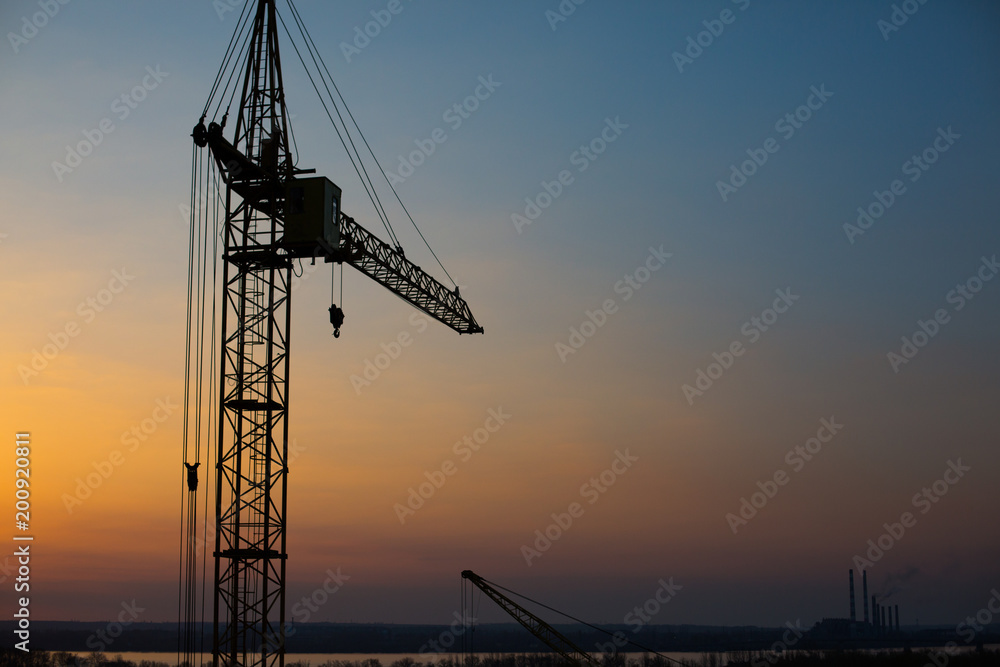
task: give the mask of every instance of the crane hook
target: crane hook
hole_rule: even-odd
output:
[[[201,463],[190,464],[184,461],[184,464],[187,470],[187,483],[189,491],[197,491],[198,481],[197,469]]]
[[[335,338],[340,338],[340,329],[343,324],[345,316],[342,309],[335,304],[333,304],[329,309],[331,323],[334,327],[334,332],[333,334]]]

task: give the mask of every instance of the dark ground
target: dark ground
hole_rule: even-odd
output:
[[[1000,651],[971,652],[950,656],[936,652],[915,651],[870,653],[842,652],[793,652],[779,657],[771,653],[747,651],[738,656],[725,657],[719,654],[705,654],[678,662],[665,660],[655,656],[632,659],[604,657],[601,661],[601,667],[676,667],[681,664],[687,667],[768,667],[772,665],[783,667],[838,667],[844,665],[867,667],[983,667],[1000,665]],[[436,659],[429,656],[423,663],[405,657],[386,665],[374,659],[357,662],[332,660],[312,667],[566,667],[567,663],[552,653],[511,655],[499,654],[478,655],[469,661],[463,662],[449,658]],[[85,658],[76,658],[70,653],[34,651],[28,653],[4,648],[0,653],[0,667],[167,667],[165,663],[144,661],[138,664],[108,656],[103,653],[94,653]],[[285,663],[287,667],[306,667],[307,663],[296,663],[293,659]]]
[[[765,651],[793,636],[793,642],[784,648],[806,650],[898,649],[945,646],[950,640],[965,648],[973,648],[955,633],[955,628],[910,628],[887,638],[872,640],[835,639],[807,631],[801,636],[790,635],[787,628],[733,627],[678,625],[648,625],[635,632],[627,626],[606,626],[606,629],[641,645],[622,647],[626,652],[643,652],[643,647],[663,652]],[[423,653],[458,652],[470,637],[460,626],[457,633],[446,625],[309,623],[291,625],[286,642],[286,653]],[[109,654],[131,652],[176,652],[177,644],[177,623],[135,623],[123,626],[117,623],[36,621],[31,624],[30,649],[40,651],[104,652]],[[471,636],[474,650],[479,654],[548,652],[548,648],[519,625],[512,623],[478,624]],[[556,628],[584,650],[596,654],[610,650],[610,637],[584,626],[558,624]],[[992,625],[977,635],[976,641],[987,646],[1000,644],[1000,626]],[[8,646],[13,646],[14,621],[0,622],[0,632],[12,639]],[[200,625],[205,640],[201,651],[209,652],[211,648],[211,625]]]

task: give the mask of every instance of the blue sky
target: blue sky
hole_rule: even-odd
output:
[[[377,156],[388,170],[440,127],[448,137],[397,190],[469,301],[487,336],[457,341],[436,328],[359,397],[349,379],[408,323],[408,308],[356,275],[347,275],[345,336],[332,347],[325,315],[329,293],[327,268],[296,294],[295,433],[304,442],[325,443],[329,403],[368,421],[348,429],[358,450],[330,454],[314,443],[312,469],[332,471],[349,461],[341,483],[392,469],[350,516],[321,521],[307,509],[340,496],[316,477],[291,501],[316,531],[342,531],[342,538],[291,535],[304,563],[289,584],[307,590],[338,548],[346,554],[380,554],[319,620],[421,620],[426,613],[450,619],[454,578],[467,566],[515,588],[534,589],[594,620],[617,621],[660,576],[691,583],[659,622],[774,623],[842,614],[842,579],[855,554],[956,456],[973,462],[974,472],[871,576],[920,570],[899,600],[911,618],[949,623],[977,610],[997,581],[1000,544],[994,526],[967,520],[995,506],[998,301],[1000,281],[990,282],[959,312],[946,296],[1000,249],[997,212],[999,10],[992,2],[926,2],[885,40],[877,22],[891,20],[891,2],[585,2],[554,29],[546,16],[559,2],[462,3],[402,0],[402,11],[348,63],[341,48],[386,2],[296,3]],[[16,52],[8,36],[2,48],[2,183],[6,311],[21,324],[9,336],[5,390],[24,414],[41,416],[50,402],[97,417],[82,433],[69,416],[51,434],[61,448],[75,432],[85,444],[49,486],[53,541],[80,545],[96,562],[104,547],[63,510],[60,496],[158,396],[180,392],[187,227],[178,208],[189,199],[191,134],[239,13],[219,14],[210,2],[70,2]],[[478,459],[454,492],[401,529],[389,509],[496,400],[520,416],[493,460]],[[341,185],[345,210],[376,232],[373,213],[283,33],[281,58],[301,163]],[[517,549],[580,484],[576,481],[628,443],[649,462],[632,486],[600,502],[601,513],[528,569]],[[108,482],[107,499],[80,510],[127,528],[143,521],[123,500],[135,492],[165,525],[150,543],[172,545],[173,481],[148,485],[151,473],[174,462],[177,424],[167,423],[144,462]],[[108,609],[140,588],[171,619],[171,549],[117,587],[66,567],[43,599],[47,618],[87,617],[96,595]],[[842,446],[806,469],[809,481],[791,487],[741,533],[730,533],[724,517],[831,413],[845,420]],[[16,370],[118,266],[134,268],[137,282],[63,355],[27,387]],[[801,297],[706,393],[689,404],[682,389],[726,349],[785,287]],[[885,356],[942,307],[951,318],[911,362],[894,371]],[[562,363],[555,347],[610,297],[621,307],[593,339]],[[851,244],[843,228],[897,178],[907,186],[884,216]],[[107,117],[115,130],[61,183],[51,165]],[[724,202],[716,185],[770,137],[781,147]],[[672,258],[627,303],[613,287],[662,245]],[[567,168],[575,180],[520,234],[511,219]],[[940,127],[960,136],[915,183],[902,171],[904,163],[933,144]],[[454,131],[442,115],[490,76],[501,85]],[[583,173],[571,162],[573,153],[599,136],[609,118],[628,126]],[[143,81],[148,67],[169,73],[125,119],[115,115],[113,101]],[[725,11],[732,21],[680,72],[673,58]],[[814,86],[833,94],[788,138],[774,124],[807,102]],[[17,32],[39,4],[17,0],[0,8],[2,32]],[[498,523],[481,547],[468,544],[468,522],[485,515]],[[407,254],[432,267],[408,223],[396,217]],[[392,554],[419,554],[402,569],[420,580],[402,580]]]

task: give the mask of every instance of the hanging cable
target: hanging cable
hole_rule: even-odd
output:
[[[491,581],[484,579],[482,580],[496,588],[507,592],[560,615],[570,619],[578,623],[612,637],[616,637],[614,633],[598,626],[594,625],[519,593]],[[685,664],[675,659],[660,653],[635,641],[626,639],[627,643],[635,646],[645,651],[681,665]]]
[[[288,132],[292,145],[292,155],[294,155],[296,159],[296,164],[299,154],[297,146],[297,142],[295,138],[293,127],[291,123],[287,123]]]
[[[190,448],[186,462],[187,507],[185,564],[186,568],[184,655],[184,663],[193,667],[198,638],[196,631],[197,617],[197,590],[199,581],[197,575],[198,556],[197,552],[198,470],[201,464],[202,416],[204,406],[205,368],[206,329],[206,293],[210,219],[211,179],[211,159],[207,151],[202,151],[203,160],[199,167],[199,183],[204,182],[198,201],[195,259],[194,327],[192,333],[196,340],[194,352],[194,394],[193,405],[196,411],[193,428],[193,457]]]
[[[182,483],[178,613],[178,665],[195,667],[197,652],[203,664],[204,628],[206,601],[207,549],[198,547],[199,471],[202,464],[202,444],[208,446],[208,467],[212,460],[214,409],[213,392],[217,379],[214,341],[217,327],[217,309],[220,213],[219,178],[211,153],[195,146],[192,158],[192,192],[189,222],[188,282],[185,342],[185,367],[182,448]],[[205,493],[204,523],[201,544],[206,546],[208,538],[208,500],[210,494]],[[200,624],[198,606],[199,586],[201,595]]]
[[[206,202],[214,201],[212,232],[212,284],[211,321],[209,340],[209,374],[208,387],[210,391],[207,402],[208,414],[206,434],[207,458],[206,470],[212,470],[212,461],[217,441],[216,432],[214,428],[216,403],[213,399],[212,392],[216,387],[216,349],[215,345],[217,320],[218,268],[219,259],[218,246],[219,237],[221,200],[212,194],[218,192],[219,184],[219,176],[214,167],[214,163],[210,163],[213,178],[210,189],[206,197]],[[208,520],[209,498],[211,496],[213,475],[207,475],[208,485],[204,494],[203,529],[201,558],[202,562],[202,585],[201,620],[199,638],[199,665],[204,666],[204,635],[206,615],[207,580],[208,546]]]
[[[304,38],[314,49],[326,75],[341,101],[348,115],[352,121],[360,137],[371,155],[374,162],[385,179],[388,186],[423,242],[442,270],[454,286],[457,284],[432,248],[398,194],[374,153],[370,145],[347,104],[333,77],[319,53],[312,38],[300,16],[292,0],[287,0],[289,6],[296,19]]]
[[[207,115],[211,103],[218,91],[218,87],[235,53],[234,49],[236,45],[242,43],[241,37],[246,27],[247,20],[251,14],[248,11],[252,0],[247,0],[237,22],[237,27],[234,31],[219,70],[217,73],[202,113],[203,116]],[[230,76],[223,91],[222,98],[225,98],[225,93],[232,79],[232,72],[230,72]],[[218,106],[216,110],[216,116],[218,111]],[[242,55],[242,46],[240,52]],[[239,62],[238,58],[235,62]]]
[[[467,620],[465,604],[465,579],[460,577],[460,608],[459,610],[461,614],[463,627],[463,632],[460,639],[460,654],[464,663],[466,659],[467,643],[465,628],[466,630]]]
[[[343,301],[343,269],[341,265],[340,296],[340,306],[335,299],[336,291],[336,263],[331,267],[331,305],[329,309],[330,321],[334,328],[333,334],[335,338],[340,338],[340,329],[344,322]]]
[[[192,191],[189,221],[189,241],[185,345],[184,402],[182,448],[182,463],[186,472],[182,484],[186,490],[182,492],[181,511],[182,532],[180,562],[181,570],[179,604],[179,665],[189,664],[193,641],[194,607],[194,592],[196,588],[194,541],[197,500],[196,490],[198,462],[190,463],[192,448],[198,458],[200,413],[201,378],[197,371],[201,363],[204,343],[201,328],[204,313],[201,295],[204,257],[202,192],[202,155],[195,145],[192,162]],[[195,425],[192,439],[191,415],[192,403],[196,411],[194,421]],[[194,396],[192,400],[192,382]]]
[[[326,91],[331,104],[336,112],[351,145],[353,153],[364,172],[365,181],[371,188],[378,202],[378,207],[388,222],[388,216],[366,167],[348,126],[327,84],[328,77],[324,77],[324,71],[329,72],[305,25],[293,4],[290,0],[288,4],[295,22],[304,41],[307,50]],[[350,117],[350,112],[341,95],[341,100]],[[395,232],[393,228],[392,233],[395,238]],[[359,130],[359,135],[364,139]],[[329,77],[332,84],[332,77]]]
[[[216,80],[211,91],[203,111],[203,116],[207,114],[212,101],[219,92],[219,84],[228,69],[229,75],[223,88],[213,117],[217,117],[222,100],[224,100],[235,73],[240,70],[239,64],[243,57],[243,53],[249,43],[252,32],[247,30],[250,23],[249,19],[253,14],[248,11],[252,0],[247,1],[238,21],[222,64],[216,76]],[[239,44],[239,51],[234,50]]]
[[[243,15],[247,9],[249,2],[247,2],[244,7],[239,20],[237,22],[237,28],[233,33],[228,45],[221,65],[216,75],[211,88],[202,113],[206,115],[213,99],[217,91],[232,55],[232,51],[242,30],[241,23],[242,25]]]
[[[213,117],[217,119],[223,101],[235,74],[244,71],[236,64],[230,72],[229,78],[217,105]],[[252,31],[248,31],[247,37],[242,45],[235,63],[241,62],[249,51],[252,38]],[[237,81],[232,87],[232,91],[230,94],[226,109],[226,113],[223,117],[223,123],[224,125],[236,93],[239,89],[239,85]]]
[[[182,464],[188,460],[188,435],[190,380],[191,330],[192,307],[191,296],[193,279],[192,274],[194,266],[193,252],[196,229],[196,208],[198,204],[198,148],[192,143],[192,156],[191,165],[192,179],[188,213],[189,233],[189,240],[185,337],[184,385],[183,393],[184,399],[182,442]],[[186,533],[184,520],[186,495],[182,493],[180,505],[180,533],[178,561],[178,637],[177,652],[178,664],[181,664],[184,612],[184,557],[186,541]],[[185,483],[182,473],[181,484]]]
[[[346,123],[323,75],[323,70],[326,67],[322,60],[321,56],[315,48],[305,26],[297,12],[296,8],[289,2],[289,7],[292,13],[293,18],[305,43],[306,48],[326,91],[330,101],[334,108],[347,136],[353,150],[352,161],[357,157],[357,161],[364,173],[364,180],[374,196],[373,203],[383,219],[391,238],[393,239],[397,247],[399,247],[398,239],[392,227],[387,214],[372,180],[368,173],[363,160]],[[294,41],[279,14],[279,19],[293,43],[293,48],[295,48]],[[323,64],[322,69],[319,64]]]
[[[339,139],[367,193],[389,237],[398,248],[399,240],[395,235],[387,216],[376,193],[370,183],[370,179],[366,180],[367,172],[362,175],[363,166],[359,167],[359,162],[352,153],[329,109],[323,96],[310,71],[283,18],[278,14],[278,18],[287,35],[298,58],[304,69],[309,80],[321,102],[324,110],[335,130]]]
[[[475,662],[475,647],[474,638],[475,636],[478,605],[481,601],[483,592],[469,582],[470,596],[470,604],[472,611],[469,621],[470,625],[470,650],[472,657],[472,661]]]

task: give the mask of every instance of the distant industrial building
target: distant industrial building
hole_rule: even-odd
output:
[[[818,640],[860,640],[892,637],[900,632],[900,614],[898,605],[888,605],[878,599],[877,595],[872,595],[870,599],[871,606],[869,611],[869,602],[867,572],[862,571],[862,586],[863,620],[858,622],[856,615],[856,606],[854,573],[853,569],[849,569],[849,618],[822,618],[809,632],[810,638]]]

